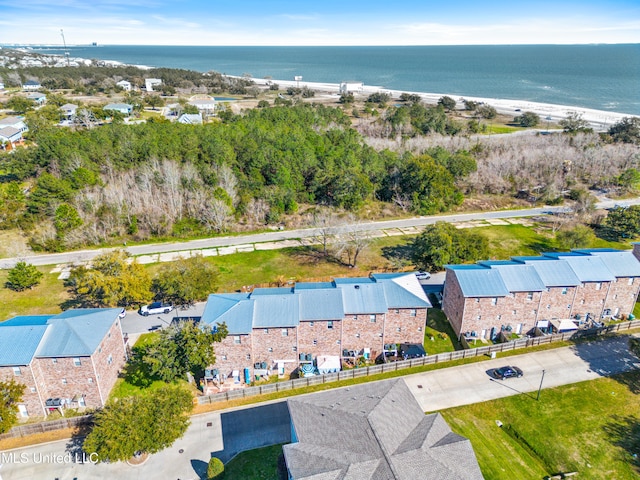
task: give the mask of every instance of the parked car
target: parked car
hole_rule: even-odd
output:
[[[164,313],[165,314],[171,312],[174,308],[172,304],[160,302],[154,302],[148,305],[140,307],[139,314],[146,316],[152,314],[160,314]]]
[[[498,368],[491,371],[491,375],[495,378],[501,380],[513,377],[523,377],[523,371],[519,368],[515,366],[505,366]]]
[[[418,280],[426,280],[430,278],[431,277],[430,273],[426,272],[418,271],[420,272],[416,272],[415,274]]]
[[[118,315],[119,318],[121,319],[125,318],[126,314],[126,309],[124,308],[123,307],[121,311]]]
[[[428,356],[424,348],[421,344],[403,343],[399,345],[398,352],[398,357],[405,359],[418,358]]]

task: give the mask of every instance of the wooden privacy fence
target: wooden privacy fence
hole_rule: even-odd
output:
[[[75,417],[65,418],[37,423],[13,427],[7,432],[1,435],[0,436],[0,440],[11,438],[28,436],[29,435],[57,430],[85,425],[90,425],[93,421],[93,415],[84,415]]]
[[[628,330],[640,327],[640,319],[619,323],[596,329],[580,330],[539,337],[518,339],[513,341],[476,348],[443,353],[419,358],[399,361],[341,371],[340,372],[297,379],[227,391],[211,395],[198,397],[198,403],[202,404],[211,403],[249,397],[302,388],[315,385],[368,376],[392,371],[396,371],[426,365],[446,362],[485,355],[489,356],[493,353],[508,351],[568,340],[572,338],[591,337]]]

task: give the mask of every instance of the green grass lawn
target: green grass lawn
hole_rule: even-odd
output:
[[[640,475],[640,461],[632,458],[631,454],[640,452],[640,372],[633,372],[613,378],[606,378],[542,391],[539,402],[535,400],[535,394],[525,394],[467,406],[448,409],[441,412],[453,430],[471,440],[484,476],[486,480],[540,479],[547,475],[577,471],[579,479],[637,479]],[[507,433],[510,426],[523,440],[517,441]],[[501,429],[495,424],[498,419],[504,424]]]
[[[7,280],[8,270],[0,270],[0,321],[8,319],[18,315],[24,315],[45,314],[52,313],[54,314],[62,312],[59,305],[68,297],[66,290],[63,286],[63,282],[57,278],[59,273],[50,273],[52,266],[37,267],[44,274],[42,278],[41,283],[32,289],[18,292],[9,289],[4,286]]]
[[[224,480],[286,480],[287,476],[284,467],[281,472],[279,469],[279,459],[282,454],[282,445],[276,445],[252,450],[241,453],[232,459],[225,467]]]
[[[452,328],[445,315],[440,309],[433,308],[428,310],[427,317],[427,326],[425,329],[425,334],[424,345],[426,352],[430,355],[458,350],[462,349]]]

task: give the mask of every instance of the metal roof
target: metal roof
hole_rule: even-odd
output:
[[[299,282],[295,284],[294,290],[296,290],[323,289],[333,288],[336,286],[331,282]]]
[[[3,322],[0,322],[0,327],[11,326],[38,325],[46,325],[48,319],[54,316],[52,313],[47,315],[39,315],[17,316]]]
[[[455,274],[464,296],[467,297],[502,297],[506,296],[510,293],[503,280],[498,270],[477,265],[472,266],[464,266],[468,268],[450,268]]]
[[[500,274],[505,285],[509,292],[525,292],[542,291],[547,288],[533,267],[525,264],[514,262],[509,263],[495,264],[490,267],[500,272]]]
[[[225,323],[228,329],[228,334],[248,334],[252,332],[254,313],[255,301],[251,299],[247,299],[236,304],[230,309],[209,323],[213,325],[217,323],[220,324]]]
[[[121,312],[122,308],[96,309],[86,309],[68,310],[49,319],[47,330],[36,352],[36,357],[90,356],[95,352]]]
[[[387,308],[431,308],[432,306],[422,286],[416,278],[415,274],[412,273],[408,275],[398,276],[394,278],[388,278],[392,281],[385,281],[381,283],[383,287],[384,291]]]
[[[12,366],[29,365],[48,327],[47,325],[7,325],[5,321],[1,326],[0,331],[0,366]]]
[[[369,277],[343,277],[339,278],[334,278],[334,282],[336,286],[344,285],[349,284],[356,284],[375,283],[375,280]]]
[[[541,259],[539,258],[525,260],[525,263],[535,269],[538,275],[546,287],[562,287],[577,286],[582,283],[569,264],[562,260],[545,259],[547,261],[537,261]]]
[[[631,250],[624,251],[616,250],[607,250],[601,249],[599,250],[584,251],[594,256],[601,258],[603,262],[612,274],[617,277],[640,277],[640,263]]]
[[[292,294],[295,288],[292,287],[276,287],[272,288],[255,288],[249,296],[269,295],[273,295]]]
[[[345,315],[346,314],[386,313],[388,309],[384,293],[384,288],[382,284],[368,282],[363,284],[359,283],[343,283],[337,286],[342,291],[342,295]]]
[[[300,321],[328,320],[340,320],[344,318],[345,314],[342,301],[342,293],[340,289],[332,288],[330,289],[327,288],[323,289],[309,289],[298,292],[300,299]]]
[[[615,276],[607,267],[600,256],[585,255],[577,254],[575,255],[559,255],[557,258],[567,262],[575,273],[578,278],[581,282],[592,282],[611,281],[615,280]]]
[[[253,315],[253,328],[276,327],[291,327],[299,325],[299,295],[281,294],[279,295],[264,295],[253,298],[255,305]]]

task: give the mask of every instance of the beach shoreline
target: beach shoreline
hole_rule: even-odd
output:
[[[493,98],[489,98],[441,93],[430,93],[394,90],[378,86],[364,85],[359,93],[366,96],[373,93],[382,92],[388,93],[394,99],[398,99],[402,93],[418,95],[427,103],[436,104],[441,97],[448,96],[457,101],[456,109],[464,110],[464,100],[491,105],[500,114],[517,116],[525,112],[533,112],[540,116],[541,124],[547,122],[555,124],[559,121],[566,118],[571,112],[575,112],[588,122],[595,131],[606,131],[614,124],[626,117],[634,117],[635,115],[623,113],[572,106],[534,102],[534,101]],[[273,83],[285,88],[294,87],[306,87],[317,92],[326,92],[330,94],[340,95],[340,84],[315,82],[282,80],[258,78],[250,78],[255,84],[264,86]]]

